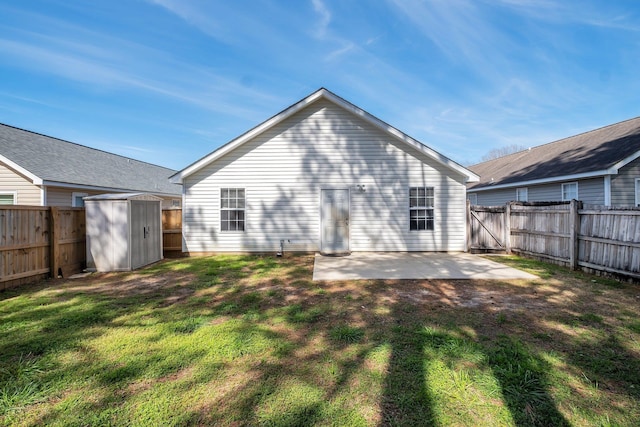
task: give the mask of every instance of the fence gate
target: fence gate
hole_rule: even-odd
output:
[[[493,207],[469,205],[468,226],[468,247],[470,250],[483,251],[502,251],[506,250],[505,231],[506,229],[505,224],[506,208],[503,206],[497,206]]]

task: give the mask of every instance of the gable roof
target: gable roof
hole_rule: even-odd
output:
[[[469,170],[425,145],[347,101],[324,88],[320,89],[311,94],[267,120],[183,169],[171,177],[171,182],[182,183],[183,179],[213,162],[257,136],[313,103],[321,99],[327,100],[352,113],[397,140],[415,149],[455,172],[466,177],[467,182],[477,181],[479,177]]]
[[[619,169],[640,156],[640,117],[635,118],[549,143],[468,167],[480,177],[480,181],[468,186],[468,191],[478,191],[569,180],[617,174]]]
[[[181,194],[181,186],[170,183],[168,179],[175,171],[167,168],[136,160],[55,138],[6,125],[0,123],[0,161],[28,178],[36,185],[54,185],[98,188],[113,191],[123,190],[128,191],[140,191],[158,194],[175,195]]]

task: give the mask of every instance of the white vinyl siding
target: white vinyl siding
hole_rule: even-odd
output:
[[[184,181],[185,200],[183,208],[183,250],[192,252],[276,251],[284,239],[284,250],[318,251],[320,236],[320,189],[325,188],[350,188],[350,250],[356,251],[464,251],[465,231],[465,200],[464,177],[404,144],[329,101],[319,100],[188,177]],[[433,187],[439,201],[434,208],[434,231],[427,233],[410,232],[407,210],[407,188],[416,186]],[[245,188],[247,193],[245,213],[245,233],[220,233],[220,200],[217,196],[220,188]],[[366,192],[357,192],[357,185],[365,185]]]
[[[562,201],[578,200],[579,196],[578,195],[578,182],[573,182],[571,183],[563,183],[561,186]]]
[[[22,205],[30,205],[37,206],[41,205],[41,191],[39,187],[31,183],[28,179],[2,163],[0,163],[0,193],[7,194],[15,194],[14,203]]]

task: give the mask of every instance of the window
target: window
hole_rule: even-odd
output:
[[[525,202],[528,201],[528,190],[527,186],[522,188],[516,188],[516,201],[521,201]]]
[[[4,191],[0,192],[0,205],[14,205],[16,204],[17,196],[17,192],[11,191]]]
[[[221,231],[245,231],[245,190],[240,188],[222,188],[221,191],[220,215],[221,221]]]
[[[180,207],[180,200],[174,199],[171,202],[171,207]]]
[[[635,205],[636,207],[640,207],[640,178],[636,178],[635,181]]]
[[[477,194],[473,193],[467,195],[468,199],[469,200],[471,205],[477,205]]]
[[[434,187],[411,187],[409,204],[410,210],[410,230],[434,230]]]
[[[578,200],[578,185],[577,181],[572,183],[563,183],[562,186],[562,201],[569,201],[574,199]]]
[[[72,195],[72,207],[85,207],[83,197],[87,197],[88,195],[87,193],[73,192]]]

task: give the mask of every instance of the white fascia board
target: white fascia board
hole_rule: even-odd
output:
[[[615,174],[617,174],[617,171],[613,172],[609,169],[604,170],[569,175],[525,181],[521,181],[505,184],[500,184],[479,188],[471,188],[466,191],[470,193],[493,190],[498,189],[502,189],[518,187],[522,187],[530,185],[537,185],[541,184],[575,180],[587,178],[593,178]]]
[[[479,182],[479,176],[393,127],[323,88],[322,88],[312,94],[235,139],[170,177],[170,183],[182,183],[183,179],[205,166],[218,159],[254,137],[274,126],[321,98],[324,98],[340,106],[398,140],[414,148],[445,166],[455,171],[466,178],[466,182]]]
[[[68,183],[52,181],[43,181],[43,184],[47,186],[85,190],[96,191],[114,192],[125,193],[145,193],[165,196],[178,198],[181,194],[167,193],[155,191],[146,191],[129,189],[95,186]]]
[[[618,170],[626,165],[640,157],[640,150],[629,156],[610,167],[609,170],[614,170],[616,171],[611,173],[617,174]]]
[[[0,161],[6,165],[10,168],[24,176],[30,179],[34,185],[43,185],[43,180],[39,177],[15,163],[9,159],[4,156],[0,155]]]

